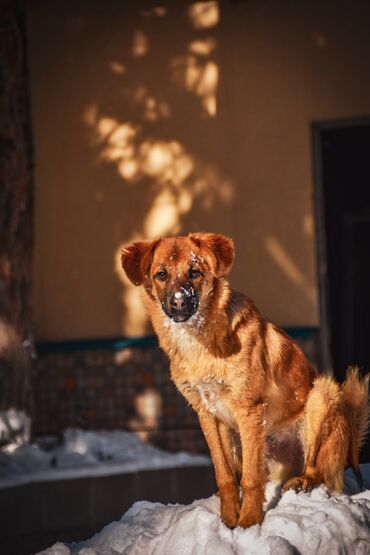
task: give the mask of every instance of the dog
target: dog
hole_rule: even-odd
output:
[[[191,233],[188,235],[133,243],[123,250],[121,259],[123,268],[131,282],[145,289],[144,300],[160,344],[169,357],[171,377],[177,387],[196,412],[212,458],[221,505],[221,518],[229,528],[250,526],[262,523],[265,484],[268,478],[278,480],[283,484],[283,489],[308,490],[323,483],[332,492],[342,492],[344,469],[350,464],[360,481],[359,450],[365,439],[369,415],[368,404],[368,375],[362,380],[356,368],[349,368],[346,381],[340,386],[330,375],[321,375],[307,359],[298,345],[281,329],[263,317],[250,298],[232,290],[227,280],[234,258],[234,245],[232,240],[224,235],[211,233]]]

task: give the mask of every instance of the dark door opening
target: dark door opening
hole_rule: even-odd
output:
[[[321,308],[321,320],[324,342],[323,346],[325,366],[333,368],[335,376],[340,380],[344,379],[347,367],[351,365],[359,365],[362,375],[370,370],[370,118],[357,121],[314,124],[314,140],[316,183],[316,212],[318,227],[318,241]],[[363,453],[363,460],[370,460],[370,447],[368,443]]]

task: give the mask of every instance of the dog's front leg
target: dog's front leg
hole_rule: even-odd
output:
[[[236,526],[238,521],[240,504],[239,501],[239,490],[235,478],[233,470],[229,466],[223,450],[222,444],[216,420],[214,416],[205,409],[200,408],[198,412],[198,416],[201,427],[209,448],[215,471],[215,476],[221,502],[221,518],[226,525],[232,528]]]
[[[264,453],[265,448],[264,427],[263,421],[264,417],[264,406],[262,402],[254,405],[243,405],[238,408],[238,421],[242,450],[242,473],[241,484],[243,497],[241,509],[237,525],[245,528],[262,522],[264,517],[263,509],[264,493],[266,478],[265,462]]]

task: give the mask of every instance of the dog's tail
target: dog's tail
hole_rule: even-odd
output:
[[[348,463],[352,468],[355,474],[360,489],[363,489],[363,484],[362,477],[359,465],[359,453],[361,448],[366,440],[370,420],[369,389],[370,373],[361,379],[358,367],[349,367],[346,379],[342,386],[343,401],[347,409],[350,431],[350,440],[348,456]]]

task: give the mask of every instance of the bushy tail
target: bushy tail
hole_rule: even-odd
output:
[[[362,490],[362,478],[359,466],[359,452],[366,439],[370,420],[369,389],[370,373],[361,379],[358,367],[349,367],[346,379],[342,386],[343,401],[347,409],[350,431],[350,441],[348,457],[348,463],[353,469],[360,487]]]

